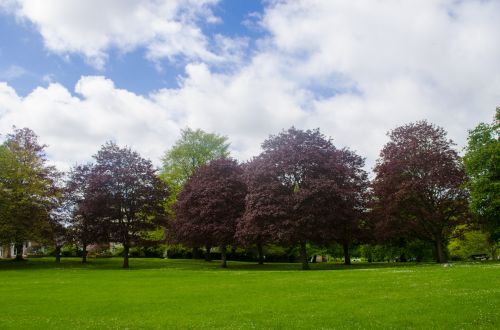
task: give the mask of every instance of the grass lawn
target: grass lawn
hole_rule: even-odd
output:
[[[122,259],[90,259],[89,265],[81,265],[78,259],[66,258],[58,266],[50,259],[34,259],[19,263],[0,259],[0,329],[44,329],[48,328],[71,329],[77,328],[98,329],[172,328],[179,329],[258,329],[265,328],[282,329],[299,328],[322,329],[398,329],[403,328],[500,329],[500,263],[457,263],[450,267],[433,264],[360,264],[347,267],[331,264],[312,265],[313,271],[299,271],[300,264],[271,264],[260,266],[252,263],[230,262],[228,270],[218,269],[218,262],[183,260],[131,259],[131,270],[120,269]]]

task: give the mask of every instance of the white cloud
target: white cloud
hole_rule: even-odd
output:
[[[373,161],[385,140],[385,131],[403,123],[426,118],[446,128],[453,139],[463,146],[466,136],[466,130],[483,120],[489,121],[496,105],[500,103],[500,16],[500,1],[461,1],[443,0],[410,2],[391,0],[377,2],[336,0],[328,1],[311,0],[307,1],[272,1],[260,24],[272,34],[266,50],[288,64],[282,71],[282,75],[294,81],[303,88],[324,91],[312,104],[312,113],[306,118],[309,125],[319,125],[342,144],[351,145]]]
[[[110,80],[100,77],[83,77],[76,85],[75,91],[80,97],[73,96],[66,88],[58,84],[51,84],[46,88],[39,87],[25,97],[18,96],[14,90],[4,83],[0,85],[0,132],[10,132],[12,124],[18,127],[29,127],[39,134],[41,141],[49,145],[48,152],[50,159],[60,167],[66,169],[71,165],[90,160],[90,158],[105,141],[112,139],[123,145],[128,145],[157,162],[160,154],[174,141],[179,128],[160,107],[147,99],[125,90],[117,89]]]
[[[132,0],[61,0],[2,0],[0,6],[15,13],[18,18],[33,23],[42,36],[47,49],[58,54],[82,54],[94,67],[103,68],[108,57],[108,51],[113,48],[126,52],[142,46],[146,49],[147,57],[153,60],[159,60],[165,58],[172,60],[179,56],[213,62],[221,60],[220,56],[210,46],[209,40],[203,33],[199,25],[205,23],[215,23],[219,20],[213,15],[211,9],[220,0],[171,0],[167,1],[149,0],[138,1]]]
[[[130,145],[156,162],[178,136],[180,128],[187,126],[225,134],[230,138],[234,155],[243,160],[258,153],[260,143],[270,134],[294,125],[300,128],[319,128],[340,146],[349,146],[368,158],[368,165],[372,165],[386,139],[385,132],[404,123],[425,118],[449,130],[449,136],[463,146],[469,129],[481,121],[489,121],[500,100],[500,1],[425,1],[417,2],[385,1],[273,1],[262,15],[261,27],[270,33],[258,42],[259,47],[247,63],[237,62],[239,66],[224,73],[216,73],[210,62],[201,58],[187,65],[185,76],[180,78],[178,87],[156,91],[144,97],[116,87],[111,80],[100,77],[82,77],[75,89],[77,97],[58,84],[36,89],[24,99],[6,84],[0,85],[0,131],[5,132],[14,124],[33,128],[50,147],[51,157],[58,163],[70,163],[88,158],[106,139],[115,138],[118,143]],[[219,44],[226,41],[222,35]]]

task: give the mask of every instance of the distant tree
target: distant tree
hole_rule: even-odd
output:
[[[165,213],[164,204],[168,196],[167,186],[157,175],[151,162],[143,158],[137,153],[128,148],[121,148],[112,142],[107,142],[98,152],[95,156],[95,164],[91,170],[85,197],[90,202],[90,215],[98,217],[107,230],[111,241],[123,244],[124,250],[124,257],[123,268],[129,268],[129,249],[134,244],[139,244],[152,238],[147,234],[165,224]]]
[[[364,168],[364,158],[347,149],[333,149],[321,175],[311,183],[311,191],[308,200],[310,209],[309,213],[318,217],[325,217],[325,224],[327,233],[326,244],[332,240],[342,245],[344,254],[344,264],[350,265],[350,258],[349,247],[354,242],[366,239],[369,229],[366,216],[369,183],[367,174]]]
[[[187,180],[192,174],[196,168],[212,160],[229,157],[227,137],[212,133],[207,133],[200,129],[194,130],[187,128],[181,131],[181,136],[172,148],[166,152],[162,160],[161,178],[166,182],[170,190],[170,194],[166,204],[166,209],[170,216],[173,217],[173,206],[179,193]],[[193,253],[193,257],[196,258],[198,248],[194,246]]]
[[[227,137],[212,133],[207,133],[199,129],[195,130],[187,128],[182,130],[181,137],[170,150],[166,152],[162,160],[163,164],[161,172],[161,176],[168,184],[172,192],[168,200],[173,204],[177,195],[180,191],[186,181],[199,166],[203,165],[212,160],[228,157],[229,155]]]
[[[238,242],[247,247],[253,245],[257,246],[258,258],[258,264],[264,264],[264,245],[269,244],[274,242],[274,238],[270,221],[284,212],[276,202],[277,200],[270,199],[270,190],[277,195],[281,189],[285,195],[285,188],[281,183],[273,174],[272,168],[262,155],[254,158],[243,166],[244,169],[243,178],[247,186],[246,207],[244,214],[237,225],[237,230],[235,236]]]
[[[38,138],[34,132],[27,128],[19,129],[15,128],[13,134],[8,134],[3,146],[9,151],[2,152],[6,171],[0,174],[3,188],[2,198],[5,209],[0,211],[2,215],[1,224],[3,240],[14,243],[17,251],[16,260],[22,260],[23,243],[30,240],[43,240],[43,236],[50,228],[50,214],[58,205],[60,194],[60,188],[56,185],[60,175],[53,166],[46,165],[45,145],[38,144]]]
[[[417,238],[433,243],[435,247],[436,262],[446,262],[445,244],[452,230],[459,224],[464,223],[467,219],[468,196],[464,186],[466,178],[461,160],[456,151],[452,148],[454,142],[446,139],[446,132],[441,128],[423,121],[400,126],[388,133],[390,140],[384,147],[374,169],[376,176],[372,185],[375,199],[373,210],[378,221],[377,226],[379,232],[386,238],[403,237],[403,236]]]
[[[484,227],[490,234],[491,239],[496,243],[500,240],[500,107],[496,109],[496,116],[494,121],[490,124],[481,123],[475,128],[469,132],[468,143],[464,158],[465,168],[469,178],[468,185],[470,192],[471,201],[470,206],[473,213],[479,220]]]
[[[484,232],[465,225],[463,225],[458,227],[454,234],[459,233],[450,240],[448,247],[452,257],[457,257],[461,259],[467,259],[474,255],[486,254],[493,258],[496,258],[496,251],[500,244],[491,241],[489,237],[489,233]]]
[[[8,244],[12,242],[12,239],[15,235],[15,222],[13,221],[14,213],[14,191],[12,188],[18,174],[18,169],[20,166],[13,154],[6,146],[0,144],[0,246],[4,244]]]
[[[78,165],[70,170],[66,184],[64,199],[64,206],[68,224],[69,224],[67,235],[69,239],[82,247],[82,263],[87,263],[87,246],[90,244],[101,243],[108,240],[108,234],[109,230],[108,225],[100,216],[106,206],[100,194],[94,194],[90,185],[92,181],[93,168],[94,164],[88,164],[84,165]]]
[[[362,207],[360,203],[366,184],[366,173],[361,169],[363,160],[348,150],[339,150],[317,130],[302,131],[295,128],[290,129],[268,139],[262,145],[263,153],[248,164],[245,177],[248,187],[245,212],[239,225],[237,237],[244,241],[253,240],[257,244],[271,241],[275,243],[299,247],[303,269],[309,269],[306,244],[325,244],[337,239],[347,243],[352,239]]]
[[[243,215],[245,204],[246,186],[242,178],[242,169],[235,160],[225,158],[211,161],[205,165],[200,166],[187,181],[174,206],[176,216],[170,228],[176,242],[193,247],[206,245],[208,254],[211,246],[219,246],[222,254],[222,267],[227,267],[226,258],[226,250],[228,245],[233,244],[237,221]]]

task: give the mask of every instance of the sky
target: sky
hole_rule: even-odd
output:
[[[372,168],[387,138],[386,133],[397,126],[424,119],[444,128],[460,150],[466,145],[467,131],[481,122],[491,122],[496,106],[500,106],[500,0],[435,0],[413,1],[385,0],[164,0],[0,0],[0,140],[15,127],[30,127],[46,145],[49,160],[62,170],[89,160],[107,140],[131,147],[160,166],[162,156],[180,136],[180,130],[187,127],[225,135],[231,143],[231,155],[243,162],[258,154],[264,139],[292,126],[302,129],[318,128],[339,147],[347,147],[366,158],[367,170]]]

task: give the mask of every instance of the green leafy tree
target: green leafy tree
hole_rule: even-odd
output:
[[[173,206],[177,200],[177,196],[182,190],[188,178],[193,174],[194,170],[212,160],[227,158],[229,155],[227,137],[213,133],[208,133],[200,129],[194,130],[188,128],[181,130],[181,136],[170,150],[167,151],[162,159],[162,168],[160,174],[161,178],[166,182],[170,190],[170,194],[166,203],[166,211],[170,218],[174,216]],[[193,258],[197,258],[198,252],[198,248],[193,248]]]
[[[470,206],[472,211],[491,234],[492,240],[497,241],[500,239],[500,107],[497,106],[495,120],[490,124],[482,123],[469,132],[468,143],[464,160],[466,171],[469,177],[468,185],[470,192],[471,201]]]
[[[60,194],[60,190],[57,185],[60,175],[53,166],[47,166],[46,157],[44,150],[46,146],[38,144],[38,138],[34,132],[28,128],[18,129],[14,128],[14,132],[8,135],[3,147],[2,158],[3,167],[1,173],[2,196],[0,197],[2,206],[0,224],[0,235],[4,242],[14,243],[18,252],[16,256],[18,260],[22,259],[22,253],[23,243],[29,240],[36,240],[43,241],[47,232],[50,232],[53,211],[58,207]]]
[[[0,145],[0,245],[4,244],[11,243],[11,239],[14,235],[15,228],[13,220],[11,221],[13,213],[13,194],[12,185],[17,175],[19,164],[10,150],[5,145]]]
[[[177,195],[181,190],[186,181],[192,174],[196,168],[207,163],[212,160],[223,158],[227,158],[229,155],[227,137],[212,133],[207,133],[200,129],[194,130],[187,128],[182,130],[181,136],[172,148],[166,152],[162,160],[163,164],[161,172],[161,176],[167,183],[171,189],[171,193],[168,203],[169,208],[175,203]]]
[[[458,234],[454,238],[450,240],[448,247],[450,254],[453,258],[467,259],[474,255],[488,254],[494,259],[496,256],[496,251],[499,245],[493,242],[492,242],[489,236],[489,233],[474,229],[466,225],[458,226],[454,233]]]

